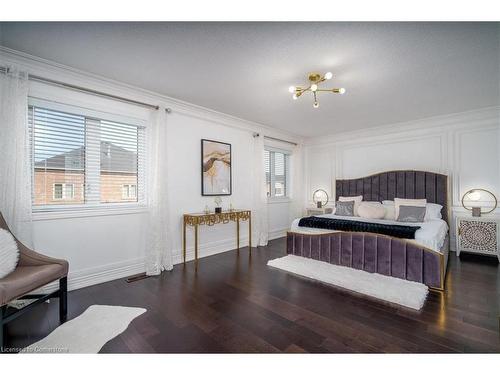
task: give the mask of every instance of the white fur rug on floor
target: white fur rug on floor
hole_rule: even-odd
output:
[[[417,310],[421,309],[426,299],[428,292],[428,286],[415,282],[350,268],[331,264],[313,259],[292,255],[288,255],[284,257],[271,260],[266,265],[305,277],[360,293]]]
[[[87,353],[91,354],[98,353],[106,343],[124,331],[135,318],[147,311],[143,308],[99,305],[92,305],[83,313],[79,316],[61,325],[43,339],[23,349],[21,353]]]

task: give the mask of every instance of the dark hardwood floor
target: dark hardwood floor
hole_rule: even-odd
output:
[[[420,353],[475,352],[500,352],[499,318],[500,304],[500,268],[495,260],[463,254],[460,260],[451,252],[446,283],[448,289],[444,294],[431,292],[422,311],[416,312],[294,276],[265,266],[268,260],[285,255],[285,240],[279,239],[270,242],[267,247],[254,249],[250,258],[246,248],[201,259],[198,264],[177,265],[172,272],[128,284],[122,279],[74,291],[69,294],[69,319],[76,317],[92,304],[103,304],[145,307],[149,311],[133,321],[125,332],[106,344],[101,352],[160,352],[164,353],[265,352],[326,352],[339,353],[362,352]],[[7,327],[7,347],[23,347],[44,337],[58,326],[57,300],[49,304],[42,304]]]

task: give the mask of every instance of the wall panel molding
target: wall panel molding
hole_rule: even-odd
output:
[[[466,137],[474,134],[491,132],[489,133],[500,132],[500,125],[496,124],[488,124],[483,126],[466,129],[460,129],[453,132],[455,149],[453,164],[455,167],[454,173],[455,177],[453,181],[454,186],[453,191],[453,206],[461,206],[461,195],[469,189],[461,184],[465,182],[461,179],[462,172],[462,165],[463,149],[467,141]],[[500,164],[497,151],[497,160],[491,160],[493,165],[494,161],[497,165],[496,175],[500,175],[498,168]],[[481,150],[481,148],[485,146],[477,143],[476,148],[478,154],[487,150]],[[486,204],[491,203],[491,201],[484,201],[480,203]],[[500,198],[497,190],[497,198]],[[500,180],[497,185],[495,186],[500,186]],[[478,188],[482,186],[474,186]]]
[[[454,129],[486,126],[496,122],[497,124],[500,117],[500,105],[490,107],[450,114],[415,120],[379,126],[348,132],[341,133],[318,137],[310,137],[305,139],[305,146],[326,146],[336,144],[343,142],[358,142],[364,139],[375,139],[378,137],[387,137],[392,134],[397,135],[404,131],[408,137],[431,131],[442,132]]]
[[[483,187],[479,185],[500,186],[500,106],[482,109],[404,123],[396,124],[324,137],[309,138],[304,146],[310,156],[330,149],[331,181],[332,191],[335,195],[334,187],[336,178],[357,178],[392,169],[421,169],[449,175],[449,196],[452,214],[450,219],[452,244],[454,244],[454,215],[465,213],[460,203],[461,195],[468,186]],[[320,180],[313,174],[319,169],[310,165],[312,161],[309,157],[305,171],[308,183],[307,188],[310,193],[315,187],[312,182]],[[481,181],[476,178],[471,181],[472,170],[479,174]],[[414,153],[415,157],[410,160],[405,151]],[[480,165],[467,166],[477,160]],[[494,215],[500,215],[500,209],[496,209]],[[492,202],[483,202],[486,206]],[[378,153],[373,150],[384,151]]]

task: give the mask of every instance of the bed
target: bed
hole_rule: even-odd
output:
[[[427,199],[427,203],[435,203],[443,206],[441,213],[442,219],[427,221],[423,223],[404,223],[405,226],[420,226],[417,230],[413,229],[414,238],[406,239],[384,234],[359,231],[342,231],[299,226],[300,219],[294,220],[287,235],[287,253],[371,272],[422,283],[434,290],[443,291],[444,289],[449,249],[448,179],[446,175],[422,171],[390,171],[361,178],[336,181],[336,201],[341,196],[354,196],[363,195],[363,201],[373,201],[394,200],[394,198]],[[317,217],[332,218],[360,223],[364,222],[400,226],[402,222],[330,215],[320,215]]]

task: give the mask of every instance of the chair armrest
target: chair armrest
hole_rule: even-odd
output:
[[[19,247],[20,252],[20,256],[18,264],[20,266],[37,266],[53,264],[57,264],[65,266],[69,263],[64,260],[50,257],[40,254],[34,251],[29,249],[25,246],[21,244]]]

